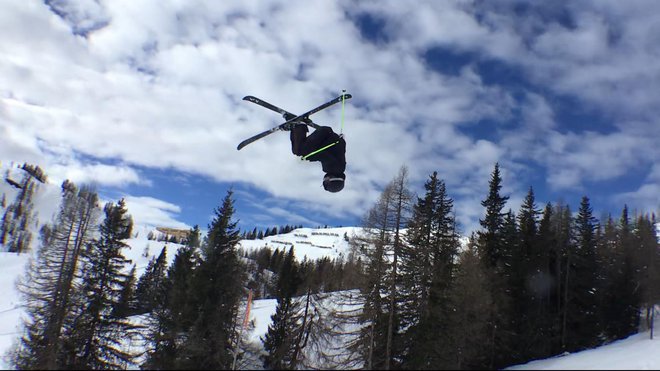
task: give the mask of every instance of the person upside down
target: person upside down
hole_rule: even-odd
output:
[[[329,126],[321,126],[307,137],[308,127],[306,124],[296,123],[289,128],[293,154],[310,161],[320,161],[325,174],[323,178],[323,186],[326,191],[334,193],[341,191],[344,188],[346,163],[345,156],[346,143],[342,136],[338,135]]]

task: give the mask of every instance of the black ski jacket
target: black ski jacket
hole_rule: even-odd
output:
[[[330,127],[322,126],[307,136],[307,125],[297,125],[291,130],[292,152],[296,155],[301,156],[305,156],[317,150],[333,143],[339,142],[322,151],[305,159],[312,161],[320,161],[324,172],[331,175],[339,176],[343,176],[346,168],[345,152],[346,146],[344,139],[334,132]]]

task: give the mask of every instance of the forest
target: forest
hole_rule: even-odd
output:
[[[481,228],[470,235],[468,244],[463,244],[452,197],[436,171],[429,175],[419,196],[411,191],[406,166],[388,183],[373,206],[363,216],[359,235],[344,236],[351,244],[351,254],[343,259],[296,260],[294,249],[243,251],[236,248],[240,240],[293,231],[298,227],[288,226],[260,231],[241,231],[237,226],[232,190],[217,205],[205,236],[195,225],[168,266],[164,248],[139,277],[122,252],[134,225],[123,199],[100,206],[95,189],[65,181],[61,187],[61,203],[55,220],[42,226],[37,239],[30,235],[32,195],[46,177],[41,169],[25,164],[24,179],[14,182],[19,191],[14,202],[2,198],[0,237],[5,250],[22,254],[36,248],[36,254],[18,285],[25,302],[24,335],[8,355],[16,369],[252,369],[495,369],[598,346],[650,328],[650,308],[660,301],[660,258],[655,215],[631,213],[624,204],[619,214],[597,219],[586,195],[574,211],[567,203],[538,204],[531,186],[519,210],[505,209],[509,197],[501,193],[503,181],[496,163],[482,201]],[[257,298],[277,299],[277,308],[262,344],[242,344],[241,323],[249,290]],[[139,343],[140,347],[127,347],[126,343]]]

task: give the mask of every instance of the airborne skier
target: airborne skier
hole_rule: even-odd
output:
[[[285,128],[285,130],[291,130],[290,136],[292,147],[292,153],[305,159],[311,161],[320,161],[322,165],[322,169],[326,173],[323,179],[323,186],[326,191],[334,193],[341,191],[344,187],[346,162],[345,159],[345,148],[346,144],[343,138],[334,132],[330,127],[322,126],[307,137],[308,128],[306,124],[296,124],[290,129]]]
[[[302,160],[320,161],[324,172],[323,186],[326,191],[334,193],[341,191],[344,187],[346,162],[345,157],[345,150],[346,144],[342,136],[337,134],[329,126],[320,126],[314,123],[309,116],[334,104],[350,99],[352,95],[343,93],[339,96],[301,115],[296,115],[274,105],[253,96],[247,96],[242,99],[262,106],[283,115],[286,122],[256,135],[245,140],[238,145],[238,150],[255,141],[280,130],[291,131],[290,136],[293,155],[302,156]],[[317,129],[307,137],[308,125]]]

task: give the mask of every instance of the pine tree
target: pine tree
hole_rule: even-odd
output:
[[[116,204],[109,202],[104,206],[105,218],[99,229],[99,238],[88,244],[82,255],[82,283],[80,308],[71,326],[66,329],[67,341],[64,348],[63,366],[68,368],[89,369],[111,369],[124,368],[131,365],[135,356],[120,347],[120,339],[129,338],[135,335],[136,326],[125,319],[114,316],[113,311],[120,301],[124,284],[128,277],[124,272],[129,261],[122,255],[122,249],[129,247],[123,240],[130,238],[133,224],[131,217],[127,213],[123,199]]]
[[[234,209],[231,189],[219,207],[215,211],[215,216],[208,228],[208,233],[205,244],[202,248],[202,258],[199,266],[195,271],[193,287],[195,291],[193,300],[196,306],[197,316],[180,353],[180,367],[185,368],[192,367],[204,369],[229,369],[233,359],[231,350],[237,337],[235,322],[239,304],[243,294],[243,286],[246,282],[245,271],[239,260],[236,250],[239,233],[233,220]]]
[[[149,312],[157,306],[159,298],[161,297],[164,292],[164,284],[167,266],[166,257],[166,252],[167,248],[165,245],[157,258],[155,257],[150,260],[143,274],[140,278],[137,284],[136,293],[138,308],[140,313],[144,313]]]
[[[518,248],[515,254],[512,285],[513,313],[519,340],[515,346],[521,353],[521,360],[540,357],[543,353],[541,342],[547,339],[547,330],[543,325],[545,304],[543,300],[545,293],[548,289],[546,268],[544,264],[545,256],[539,245],[538,230],[538,216],[540,212],[536,207],[533,189],[530,187],[521,207],[518,217]]]
[[[660,299],[660,252],[658,238],[658,232],[656,228],[657,223],[654,215],[640,215],[636,218],[635,227],[633,233],[637,252],[636,267],[636,281],[638,285],[640,300],[639,308],[644,310],[646,320],[642,328],[647,329],[652,328],[650,322],[653,317],[652,313],[654,306]]]
[[[539,224],[539,230],[538,245],[544,256],[541,262],[540,267],[545,274],[541,276],[540,282],[546,290],[543,290],[544,312],[544,318],[542,318],[540,326],[546,329],[546,336],[542,341],[541,352],[546,356],[557,354],[560,352],[560,332],[561,324],[560,320],[561,306],[561,267],[562,257],[556,232],[553,226],[555,218],[555,213],[552,204],[547,203],[541,220]]]
[[[271,317],[272,321],[263,340],[264,348],[267,353],[264,359],[264,367],[267,369],[294,369],[297,361],[294,356],[296,344],[300,330],[300,325],[297,320],[297,315],[298,307],[293,300],[296,291],[301,282],[296,262],[294,256],[293,248],[290,248],[289,252],[286,256],[279,274],[277,282],[277,305],[275,314]]]
[[[134,264],[130,272],[123,283],[122,286],[120,298],[114,307],[112,315],[119,318],[125,318],[134,314],[137,307],[136,293],[136,266]]]
[[[479,221],[484,231],[479,232],[480,246],[480,254],[486,261],[487,266],[496,269],[502,269],[503,261],[502,227],[504,223],[504,215],[502,211],[509,197],[500,195],[502,179],[501,177],[498,163],[496,163],[489,184],[489,192],[487,198],[481,203],[486,209],[486,214],[484,219]]]
[[[72,182],[66,181],[62,185],[62,200],[54,225],[45,225],[41,232],[41,243],[35,259],[31,261],[25,276],[20,279],[18,287],[25,301],[27,318],[24,322],[25,335],[13,353],[13,363],[18,369],[36,368],[53,369],[61,367],[57,356],[63,342],[63,327],[70,321],[77,303],[73,299],[76,290],[75,283],[75,275],[79,273],[79,257],[84,246],[91,240],[92,230],[96,225],[98,216],[97,195],[86,186],[79,190]]]
[[[180,359],[185,358],[181,354],[182,345],[186,342],[197,314],[195,305],[193,281],[195,270],[199,263],[200,231],[196,224],[188,233],[185,246],[178,249],[171,266],[167,269],[167,274],[164,280],[162,290],[154,307],[149,322],[149,339],[147,347],[147,359],[142,367],[146,369],[178,369],[183,367],[179,365]]]
[[[567,347],[571,350],[577,350],[592,347],[598,344],[597,337],[599,330],[597,305],[599,300],[598,296],[598,265],[596,253],[596,237],[595,232],[597,228],[596,220],[593,216],[589,200],[585,195],[581,202],[575,222],[575,230],[572,260],[569,264],[567,274],[573,277],[568,283],[568,303],[566,301],[570,333],[567,339]]]
[[[515,256],[511,252],[512,246],[506,242],[512,239],[511,223],[505,226],[505,218],[507,214],[502,211],[509,197],[500,195],[500,191],[503,185],[498,163],[496,163],[489,184],[488,197],[481,203],[485,208],[485,217],[480,222],[482,229],[478,234],[479,255],[483,262],[489,276],[488,280],[493,303],[489,317],[488,333],[491,335],[488,342],[490,361],[487,368],[497,368],[509,365],[515,357],[515,350],[510,344],[513,333],[511,327],[511,319],[514,314],[510,308],[510,301],[508,285],[512,275],[508,270],[511,258]]]
[[[405,367],[413,369],[436,368],[451,364],[450,357],[451,349],[445,341],[446,337],[438,337],[437,334],[446,332],[448,328],[447,316],[450,309],[448,304],[456,257],[458,253],[458,235],[452,214],[453,200],[447,196],[445,184],[437,176],[435,171],[425,185],[426,193],[424,198],[418,198],[407,230],[406,241],[401,250],[401,275],[402,287],[405,299],[401,306],[400,313],[403,327],[407,329],[405,337],[404,353],[408,353]]]
[[[489,342],[489,316],[493,301],[490,289],[488,272],[483,265],[484,261],[478,258],[476,236],[472,234],[466,250],[461,253],[456,270],[456,275],[450,290],[449,302],[452,309],[446,313],[448,318],[444,320],[452,324],[447,327],[446,342],[451,348],[447,354],[454,356],[447,364],[447,369],[486,369],[490,363],[488,346]]]

